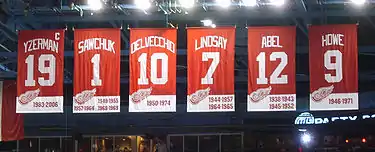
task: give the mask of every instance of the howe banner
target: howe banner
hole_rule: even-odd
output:
[[[235,27],[226,27],[222,28],[187,28],[187,43],[188,69],[187,112],[207,112],[230,111],[235,111],[234,76],[234,60],[235,52],[234,48],[235,38]]]
[[[154,28],[150,29],[132,28],[130,31],[130,53],[129,57],[130,67],[129,112],[176,112],[176,77],[177,31],[176,29],[164,28]]]
[[[17,113],[63,113],[63,85],[64,53],[64,30],[19,30],[18,51],[17,95],[16,109]]]
[[[120,47],[121,43],[120,38],[120,29],[76,29],[74,32],[74,61],[73,108],[73,113],[97,113],[120,112],[120,58],[121,52]]]
[[[296,28],[291,26],[289,27],[248,27],[248,105],[247,107],[248,111],[292,111],[296,110],[296,102],[295,57],[296,50],[295,49],[295,42]]]
[[[354,25],[335,25],[313,26],[309,26],[309,43],[310,81],[310,110],[358,110],[358,58],[357,41],[357,27]]]

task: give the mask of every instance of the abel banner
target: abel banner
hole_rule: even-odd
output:
[[[358,110],[358,73],[357,27],[354,25],[336,25],[314,26],[309,26],[309,43],[310,79],[310,110]]]
[[[129,112],[176,112],[176,67],[177,29],[163,28],[144,29],[132,28],[130,31],[130,44],[131,42],[129,59],[130,65],[130,79],[129,86],[130,84],[129,95]]]
[[[296,101],[295,56],[296,52],[295,47],[296,43],[295,41],[296,29],[293,25],[288,27],[248,27],[248,100],[247,111],[296,111]]]
[[[18,48],[18,59],[17,88],[16,109],[17,113],[63,113],[63,80],[64,58],[64,30],[23,30],[19,31]]]
[[[73,100],[73,113],[97,113],[120,112],[120,56],[121,52],[120,47],[121,43],[120,38],[120,29],[76,29],[74,32],[74,80],[73,89],[74,93]]]
[[[235,40],[235,27],[228,27],[224,28],[187,28],[187,53],[188,59],[187,63],[188,67],[188,79],[187,112],[207,112],[230,111],[235,111],[234,76],[234,62],[235,52],[234,48]]]

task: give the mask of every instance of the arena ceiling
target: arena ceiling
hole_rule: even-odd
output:
[[[17,73],[17,30],[66,28],[65,47],[65,79],[66,89],[65,94],[70,101],[66,103],[71,105],[73,69],[73,30],[80,28],[121,28],[122,49],[121,70],[121,93],[122,99],[127,100],[129,75],[128,55],[129,27],[178,27],[178,39],[177,94],[179,103],[186,103],[186,82],[187,78],[186,59],[186,34],[185,27],[202,26],[201,19],[212,19],[217,26],[236,26],[236,63],[235,67],[236,97],[239,102],[246,102],[247,80],[247,31],[246,26],[274,26],[293,25],[297,26],[297,56],[296,60],[297,84],[297,96],[305,98],[308,105],[307,97],[309,93],[308,36],[308,25],[339,24],[349,23],[358,25],[359,63],[359,86],[360,92],[368,96],[374,88],[372,84],[375,80],[375,72],[373,62],[375,55],[375,0],[368,0],[364,6],[355,5],[349,0],[286,0],[283,6],[278,6],[269,5],[269,0],[258,0],[258,6],[249,7],[242,5],[240,0],[232,0],[232,4],[228,9],[223,9],[211,0],[198,0],[195,6],[189,10],[178,6],[178,1],[172,0],[157,0],[153,1],[151,8],[145,11],[136,8],[131,0],[104,0],[104,7],[100,10],[91,10],[84,0],[0,0],[1,5],[0,20],[0,79],[16,79]]]

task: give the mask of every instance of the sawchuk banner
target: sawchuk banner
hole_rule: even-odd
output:
[[[142,28],[144,29],[136,28],[132,28],[130,31],[130,53],[129,57],[130,67],[130,79],[129,83],[130,87],[129,92],[129,112],[176,112],[176,66],[177,30],[168,28]]]
[[[64,30],[23,30],[19,31],[18,48],[17,94],[16,111],[18,113],[63,113],[63,80],[64,58]]]
[[[292,111],[296,110],[296,101],[295,56],[296,52],[295,48],[296,42],[295,43],[296,28],[291,26],[289,27],[248,27],[248,100],[247,111]]]
[[[335,25],[313,26],[309,26],[309,51],[310,73],[310,110],[358,110],[358,80],[357,31],[357,27],[354,25]]]
[[[235,41],[235,27],[226,27],[222,28],[187,28],[187,50],[188,62],[187,60],[188,69],[187,112],[212,112],[231,111],[235,111],[234,76],[234,63],[235,51],[234,47]]]
[[[73,89],[74,93],[73,100],[73,113],[99,113],[120,112],[120,58],[121,52],[120,47],[121,43],[120,38],[120,29],[76,29],[74,32],[74,80]]]

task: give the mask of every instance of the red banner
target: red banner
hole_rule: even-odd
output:
[[[177,30],[175,29],[162,28],[144,29],[132,28],[130,31],[130,53],[129,57],[130,67],[129,112],[176,112],[176,62],[177,46],[176,48],[177,40]]]
[[[187,107],[187,112],[200,112],[235,111],[234,76],[234,60],[235,52],[234,48],[235,40],[235,27],[227,27],[225,28],[187,28],[187,38],[188,46],[187,44],[188,68],[188,84]]]
[[[120,47],[121,43],[120,38],[120,29],[76,29],[74,33],[74,82],[73,113],[92,113],[115,112],[120,112],[120,59],[121,51]]]
[[[248,105],[247,107],[248,111],[292,111],[296,110],[296,102],[295,55],[296,51],[295,49],[296,41],[295,43],[296,28],[291,26],[289,27],[248,27]]]
[[[31,31],[27,30],[19,31],[18,50],[18,65],[17,82],[18,86],[17,93],[17,103],[16,107],[17,113],[63,113],[63,79],[64,57],[64,30],[37,30]]]
[[[310,110],[358,110],[358,58],[357,41],[357,27],[354,25],[336,25],[314,26],[309,27],[309,45],[310,76]]]
[[[23,114],[17,114],[16,112],[16,108],[15,99],[17,95],[17,86],[15,81],[0,81],[0,116],[0,130],[1,128],[0,135],[0,141],[5,141],[22,140],[24,137],[24,118]]]

